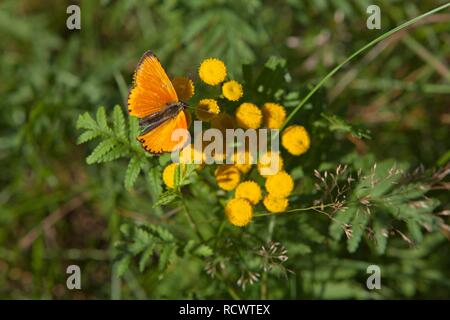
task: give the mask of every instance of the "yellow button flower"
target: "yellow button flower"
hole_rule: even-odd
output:
[[[229,191],[230,191],[236,188],[240,181],[240,173],[238,169],[234,166],[232,165],[221,165],[216,169],[215,173],[216,181],[219,187],[224,190]]]
[[[282,125],[285,120],[286,116],[286,112],[283,106],[280,105],[275,103],[265,103],[262,108],[263,120],[264,126],[270,129],[279,129]]]
[[[226,76],[227,72],[225,64],[221,60],[214,58],[210,58],[203,61],[200,66],[198,72],[200,77],[202,81],[209,85],[216,85],[224,81]]]
[[[219,107],[216,100],[212,99],[203,99],[198,102],[196,113],[198,118],[199,119],[203,121],[208,121],[215,117],[220,112],[220,108]]]
[[[257,168],[260,175],[265,177],[268,176],[273,175],[283,170],[284,164],[283,160],[280,155],[279,153],[272,153],[272,151],[268,151],[262,156],[258,159]]]
[[[243,93],[242,85],[236,81],[235,80],[232,80],[225,82],[222,87],[222,93],[225,98],[231,101],[237,101],[242,97]]]
[[[282,144],[285,149],[290,153],[297,156],[305,153],[309,149],[310,145],[310,138],[308,133],[304,127],[299,125],[291,125],[284,130],[282,134]]]
[[[279,197],[275,197],[269,194],[264,197],[263,203],[267,210],[273,213],[277,213],[285,211],[288,206],[288,200],[287,198]]]
[[[234,153],[232,158],[233,160],[234,165],[237,167],[240,172],[245,174],[246,173],[251,170],[252,164],[252,155],[247,151],[239,151]]]
[[[170,164],[164,168],[162,176],[164,184],[169,188],[174,188],[176,167],[180,165],[176,163],[172,163]],[[183,165],[181,169],[182,169],[182,174],[183,174],[185,170],[185,166]]]
[[[195,164],[193,163],[202,164],[204,161],[204,156],[201,150],[196,150],[193,144],[189,144],[180,151],[179,158],[179,162],[185,164]]]
[[[260,109],[256,105],[252,103],[242,103],[236,111],[236,119],[239,126],[246,129],[253,128],[251,129],[256,129],[261,126],[262,118],[262,113]]]
[[[211,120],[211,126],[218,129],[223,133],[227,132],[224,130],[228,129],[232,129],[235,128],[235,119],[230,115],[225,112],[221,112]]]
[[[253,209],[251,205],[247,200],[243,199],[231,199],[226,205],[225,209],[225,213],[229,222],[234,225],[240,227],[246,226],[252,220],[253,214]]]
[[[195,90],[194,84],[192,80],[186,77],[174,77],[176,78],[172,79],[172,83],[179,99],[179,100],[184,101],[186,101],[190,99],[194,94]]]
[[[265,183],[265,188],[269,194],[275,197],[285,197],[289,196],[292,191],[294,186],[294,182],[292,178],[289,174],[284,171],[282,171],[274,175],[268,177]]]
[[[242,198],[248,200],[252,205],[256,205],[261,199],[261,189],[258,184],[253,181],[246,181],[239,184],[236,189],[235,196],[237,198]]]

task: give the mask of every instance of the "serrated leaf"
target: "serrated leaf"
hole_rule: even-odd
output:
[[[388,239],[387,226],[382,222],[378,219],[376,219],[373,224],[374,235],[375,241],[375,247],[378,254],[382,254],[385,252],[387,244]]]
[[[191,239],[185,244],[185,245],[183,249],[184,256],[185,255],[186,255],[190,253],[191,251],[195,246],[195,241]]]
[[[87,111],[83,114],[79,115],[78,120],[77,118],[77,123],[76,127],[79,129],[95,130],[98,129],[98,126],[96,122]]]
[[[174,179],[174,186],[175,188],[179,187],[182,181],[182,176],[184,169],[184,167],[178,164],[178,165],[175,166]]]
[[[361,210],[358,210],[355,215],[352,221],[351,226],[352,230],[351,237],[348,239],[347,244],[347,248],[350,253],[352,253],[356,251],[358,247],[365,230],[366,227],[369,221],[369,215]]]
[[[161,271],[165,270],[171,260],[172,260],[176,246],[175,244],[169,244],[165,246],[164,246],[160,253],[159,260],[159,270]]]
[[[138,141],[136,139],[139,134],[139,121],[137,117],[129,115],[129,138],[130,142],[138,143]]]
[[[147,175],[147,184],[150,192],[153,197],[153,199],[159,199],[160,196],[163,190],[162,185],[161,172],[161,168],[156,166],[151,168],[150,169]]]
[[[101,160],[98,162],[106,162],[115,160],[128,155],[129,154],[129,150],[127,146],[125,145],[117,145],[103,156]]]
[[[78,138],[77,140],[77,144],[81,144],[89,141],[99,136],[100,134],[100,132],[91,130],[90,130],[83,132]]]
[[[135,156],[130,159],[125,175],[124,183],[126,189],[131,189],[135,183],[139,174],[141,170],[141,160],[139,157]]]
[[[150,248],[145,249],[140,258],[139,263],[139,271],[142,272],[143,272],[148,264],[149,259],[152,257],[153,253],[153,246],[148,247]]]
[[[201,245],[195,250],[195,254],[202,257],[207,257],[212,255],[213,253],[213,249],[206,245]]]
[[[158,200],[153,206],[153,207],[170,204],[170,203],[174,201],[179,197],[178,193],[174,190],[169,190],[161,194]]]
[[[412,219],[411,219],[406,222],[409,233],[416,244],[421,243],[423,239],[423,234],[420,226],[418,222]]]
[[[97,123],[100,129],[107,131],[109,131],[110,130],[107,123],[107,119],[105,110],[106,109],[102,106],[97,109],[96,118]]]
[[[91,164],[95,163],[100,162],[102,161],[102,157],[113,148],[115,147],[116,143],[115,139],[111,138],[110,138],[100,142],[97,146],[93,151],[86,159],[87,164]]]
[[[127,238],[129,238],[132,234],[133,230],[133,226],[129,224],[122,224],[120,227],[120,232]]]
[[[211,14],[213,12],[209,11],[199,16],[191,23],[188,26],[184,32],[182,42],[186,43],[189,42],[197,36],[201,31],[205,29],[208,24],[211,18],[215,17]]]
[[[149,233],[150,233],[155,237],[165,242],[173,242],[174,240],[172,233],[171,233],[166,229],[160,226],[150,225],[147,229]]]
[[[126,140],[127,136],[125,120],[122,109],[119,105],[114,106],[113,115],[113,124],[114,132],[118,137],[123,139]]]
[[[344,233],[343,229],[343,225],[349,223],[355,214],[357,209],[355,206],[354,206],[346,208],[342,209],[341,209],[337,212],[330,226],[329,230],[330,236],[332,236],[336,241],[340,240],[342,236]]]
[[[119,277],[123,276],[128,269],[129,268],[130,258],[129,256],[125,256],[115,263],[116,270]]]

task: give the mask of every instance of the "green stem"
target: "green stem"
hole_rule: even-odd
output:
[[[447,3],[414,18],[387,32],[376,38],[355,52],[328,73],[305,97],[294,109],[288,116],[280,129],[280,131],[284,128],[298,111],[327,81],[345,65],[352,60],[371,47],[387,38],[393,34],[415,23],[420,20],[437,12],[441,11],[446,8],[450,7],[450,3]]]
[[[191,227],[198,237],[202,242],[205,242],[205,240],[199,230],[191,214],[190,213],[186,203],[182,195],[180,195],[180,197],[183,207],[185,213],[188,221],[191,226]]]
[[[331,204],[313,206],[304,208],[300,208],[288,210],[280,213],[273,213],[269,212],[259,213],[254,214],[253,217],[254,217],[273,216],[274,214],[289,213],[303,211],[307,211],[317,209],[325,208],[330,207],[334,205],[333,203],[329,203]]]

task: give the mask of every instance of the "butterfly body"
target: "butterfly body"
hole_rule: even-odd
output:
[[[128,108],[129,114],[138,117],[142,130],[141,134],[137,138],[141,143],[144,149],[149,152],[155,154],[174,151],[182,146],[187,137],[182,137],[176,134],[177,140],[172,137],[174,132],[178,129],[183,129],[187,130],[188,125],[185,110],[187,104],[179,100],[176,92],[171,82],[157,57],[151,51],[147,51],[142,57],[136,69],[134,77],[134,83],[128,97]]]
[[[167,121],[167,120],[171,119],[175,117],[182,111],[187,107],[187,104],[181,101],[179,102],[171,103],[167,105],[165,109],[162,110],[140,119],[139,123],[142,129],[141,135],[146,133]]]

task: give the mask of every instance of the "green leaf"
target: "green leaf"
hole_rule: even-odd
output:
[[[126,130],[125,119],[121,108],[118,104],[114,107],[113,116],[113,122],[114,132],[118,137],[123,139],[126,140],[127,138],[127,134]]]
[[[138,143],[138,141],[136,139],[139,134],[139,121],[137,117],[129,115],[129,138],[130,142]]]
[[[99,162],[106,162],[115,160],[125,156],[129,155],[129,150],[128,146],[124,145],[116,145],[115,147],[105,154]]]
[[[149,259],[153,256],[153,250],[154,250],[153,246],[150,246],[143,252],[139,261],[139,271],[142,272],[143,272],[148,264]]]
[[[148,233],[157,238],[158,238],[164,242],[173,242],[175,239],[173,235],[166,229],[160,226],[153,225],[149,225],[146,229]]]
[[[316,125],[320,125],[326,127],[331,131],[338,131],[351,134],[356,137],[362,139],[371,139],[370,132],[368,129],[363,128],[351,125],[343,119],[334,114],[326,113],[321,113],[320,115],[327,123],[323,123],[320,121],[317,122]]]
[[[348,251],[352,253],[356,251],[358,247],[365,230],[366,227],[369,221],[369,214],[360,209],[356,212],[354,219],[353,217],[353,219],[351,224],[352,226],[352,230],[351,237],[348,239],[347,246]]]
[[[128,269],[129,267],[130,262],[130,258],[129,256],[125,256],[115,263],[116,270],[119,277],[123,276]]]
[[[416,244],[421,243],[423,239],[423,234],[420,226],[418,222],[412,219],[411,219],[406,222],[409,233]]]
[[[343,229],[343,225],[348,224],[354,216],[357,210],[357,206],[352,206],[347,208],[341,209],[337,212],[330,226],[329,230],[330,236],[332,236],[336,241],[340,240],[344,232]]]
[[[380,219],[375,219],[373,226],[375,242],[375,247],[378,254],[382,254],[385,252],[388,240],[387,227]]]
[[[160,195],[159,199],[157,201],[153,206],[153,207],[170,204],[171,203],[176,200],[179,196],[178,192],[174,190],[168,190]]]
[[[115,139],[111,138],[110,138],[100,142],[97,146],[93,151],[86,159],[87,164],[91,164],[100,162],[102,161],[102,157],[107,153],[113,148],[115,147],[116,143]]]
[[[96,120],[101,130],[108,131],[111,129],[108,127],[105,109],[103,106],[102,106],[97,109]]]
[[[153,198],[154,199],[159,199],[160,196],[163,190],[162,185],[161,172],[161,168],[157,166],[151,168],[150,169],[147,175],[147,183],[149,191]]]
[[[195,250],[195,254],[202,257],[207,257],[212,255],[213,253],[213,249],[206,245],[201,245]]]
[[[134,185],[141,170],[141,160],[139,157],[135,156],[130,159],[125,175],[124,183],[126,189],[131,189]]]
[[[173,257],[177,246],[174,244],[169,244],[165,246],[164,246],[161,251],[160,253],[159,262],[159,270],[161,271],[165,270],[172,259]]]
[[[101,132],[89,130],[84,132],[79,136],[77,140],[77,144],[81,144],[89,141],[99,136]]]
[[[78,129],[82,129],[93,130],[93,131],[98,130],[98,126],[96,122],[87,111],[83,114],[79,115],[78,119],[77,120],[77,125],[76,125]]]

